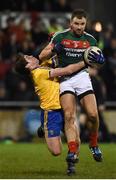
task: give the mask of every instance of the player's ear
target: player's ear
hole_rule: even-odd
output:
[[[72,25],[73,26],[71,22],[70,23],[69,28],[72,29]]]

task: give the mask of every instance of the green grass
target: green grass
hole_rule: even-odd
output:
[[[31,143],[33,144],[19,144],[15,143],[17,144],[0,144],[0,179],[20,179],[24,178],[31,179],[66,179],[70,178],[81,179],[109,179],[116,178],[116,145],[114,144],[102,144],[100,145],[104,155],[104,159],[102,163],[98,163],[94,161],[92,157],[88,148],[88,145],[81,145],[80,154],[80,162],[76,165],[77,169],[77,171],[76,175],[69,177],[66,174],[66,164],[65,160],[67,149],[66,145],[64,143],[63,147],[63,151],[61,156],[57,157],[52,156],[48,151],[46,145],[43,143],[37,144]]]

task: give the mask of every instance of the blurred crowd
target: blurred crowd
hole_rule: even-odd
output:
[[[56,13],[43,13],[31,12],[29,13],[24,13],[4,14],[4,12],[1,16],[0,29],[0,101],[34,101],[38,100],[36,95],[35,95],[33,86],[29,79],[27,78],[20,77],[14,72],[12,68],[18,52],[22,52],[29,55],[33,54],[36,50],[41,48],[43,46],[48,42],[49,34],[53,32],[57,32],[69,27],[69,13],[61,14],[57,17]],[[93,79],[97,78],[96,82],[94,79],[93,83],[97,86],[99,86],[102,92],[102,96],[104,101],[116,101],[116,36],[114,30],[113,24],[103,24],[99,22],[89,20],[87,27],[87,31],[91,33],[98,41],[98,45],[103,51],[104,55],[106,59],[106,62],[103,68],[98,71],[94,73],[95,74]],[[97,96],[99,100],[102,97],[98,90]],[[30,4],[33,0],[29,0]]]
[[[60,12],[70,12],[72,10],[70,0],[14,0],[16,1],[12,0],[4,0],[1,5],[0,8],[2,10],[20,11],[38,11],[42,12],[43,11]]]

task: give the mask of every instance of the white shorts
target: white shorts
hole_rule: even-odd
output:
[[[94,93],[93,90],[93,89],[90,77],[88,72],[84,70],[85,71],[82,71],[71,77],[64,81],[60,83],[60,96],[64,95],[62,94],[70,93],[78,96],[79,98],[80,99],[86,95],[89,94]]]

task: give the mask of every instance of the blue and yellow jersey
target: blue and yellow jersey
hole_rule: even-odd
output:
[[[48,69],[43,68],[45,67],[40,67],[38,68],[37,68],[31,71],[32,77],[34,82],[35,90],[40,99],[40,107],[44,110],[52,110],[59,109],[61,108],[60,104],[59,93],[59,83],[56,78],[54,78],[50,79],[49,74],[50,70]]]

